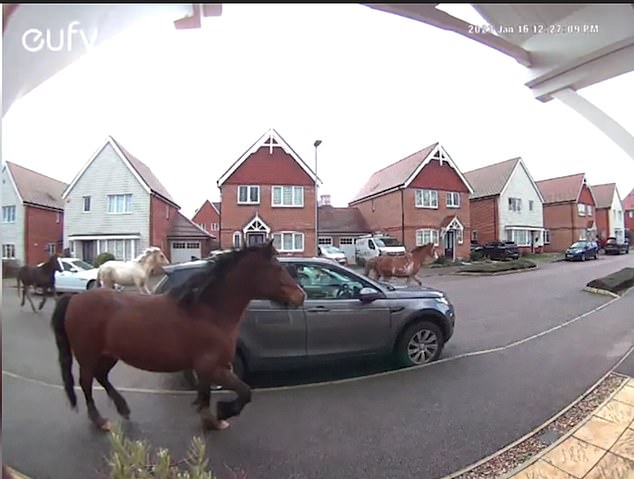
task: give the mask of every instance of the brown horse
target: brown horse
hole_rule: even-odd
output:
[[[30,295],[29,289],[31,286],[42,288],[43,297],[37,310],[41,310],[46,302],[48,290],[51,290],[54,298],[56,297],[55,276],[55,271],[64,272],[58,257],[55,253],[46,262],[39,266],[34,266],[24,265],[18,270],[17,277],[17,287],[18,297],[20,294],[20,285],[22,285],[22,296],[21,307],[23,307],[27,298],[34,312],[37,312]]]
[[[404,255],[394,256],[378,256],[371,258],[366,262],[365,271],[365,275],[369,277],[373,270],[376,274],[377,281],[382,277],[387,280],[393,277],[407,278],[406,283],[413,279],[420,285],[423,285],[416,275],[424,264],[427,264],[438,258],[437,247],[432,242],[424,245],[416,247]]]
[[[77,403],[72,372],[73,353],[79,365],[79,381],[86,400],[88,416],[99,429],[109,430],[109,421],[101,416],[95,405],[92,394],[93,377],[104,387],[121,417],[129,418],[130,410],[126,401],[108,380],[108,373],[119,360],[139,369],[155,372],[175,372],[194,369],[198,378],[198,393],[196,403],[205,429],[225,429],[229,424],[225,419],[238,415],[251,398],[251,388],[233,374],[231,366],[241,321],[250,300],[258,298],[298,307],[304,303],[305,293],[276,258],[277,253],[271,241],[263,245],[253,246],[219,255],[204,268],[180,285],[161,295],[122,294],[107,288],[95,288],[73,296],[67,295],[59,299],[51,320],[57,344],[63,383],[72,408],[76,409]],[[236,392],[238,399],[218,402],[215,417],[210,410],[211,383]]]

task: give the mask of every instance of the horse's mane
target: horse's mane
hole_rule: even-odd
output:
[[[156,251],[160,251],[160,248],[154,246],[150,246],[143,251],[144,252],[140,254],[133,260],[139,263],[143,263],[152,253]]]
[[[205,294],[210,288],[214,288],[222,282],[227,274],[231,271],[244,256],[254,251],[261,249],[262,246],[257,245],[248,247],[241,249],[235,249],[219,254],[212,258],[206,260],[207,264],[198,272],[194,274],[184,282],[169,290],[167,294],[176,301],[179,306],[188,307],[203,301]]]

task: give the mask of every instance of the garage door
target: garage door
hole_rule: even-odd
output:
[[[178,263],[190,261],[193,256],[197,258],[201,258],[201,246],[200,242],[179,242],[175,241],[171,243],[171,263]]]
[[[355,249],[354,238],[348,237],[341,237],[339,240],[339,248],[345,253],[347,260],[349,264],[355,264]]]

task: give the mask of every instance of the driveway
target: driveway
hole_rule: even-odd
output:
[[[447,348],[446,360],[423,368],[328,385],[281,390],[256,391],[253,402],[227,432],[208,434],[211,463],[219,477],[232,477],[227,467],[244,470],[250,478],[302,478],[375,477],[436,479],[480,459],[528,432],[571,402],[616,363],[634,343],[631,312],[634,307],[634,292],[617,301],[580,291],[587,281],[632,263],[624,256],[580,264],[553,264],[529,273],[489,278],[438,277],[427,282],[446,290],[457,306],[459,316],[455,343]],[[95,477],[94,471],[107,449],[107,441],[89,427],[82,401],[79,415],[69,410],[62,390],[23,377],[60,384],[52,338],[48,330],[49,314],[17,313],[11,303],[12,290],[4,290],[3,347],[4,388],[3,449],[5,462],[36,478]],[[133,421],[127,425],[130,435],[147,438],[155,444],[172,448],[177,455],[184,451],[192,435],[198,433],[198,419],[191,404],[192,396],[125,392],[132,409]],[[151,373],[130,373],[130,369],[118,365],[114,382],[118,387],[135,384],[164,387],[179,379]],[[95,393],[101,409],[116,418],[102,391]],[[567,321],[567,325],[538,336],[533,336]],[[602,305],[602,310],[579,316]],[[474,352],[472,356],[457,356],[465,352]]]

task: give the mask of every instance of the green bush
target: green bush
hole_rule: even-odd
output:
[[[111,260],[115,260],[115,256],[112,253],[106,252],[99,254],[94,261],[93,265],[97,268],[99,267],[106,262]]]
[[[481,261],[484,259],[484,255],[483,251],[471,251],[469,257],[471,261]]]
[[[529,260],[522,258],[521,259],[505,262],[494,262],[472,265],[468,265],[460,269],[460,272],[481,273],[492,273],[517,270],[521,270],[535,268],[536,264]]]
[[[601,278],[590,281],[587,285],[588,287],[605,290],[617,294],[622,291],[634,286],[634,268],[628,267],[614,273]]]
[[[215,479],[213,473],[208,470],[208,461],[206,457],[206,446],[204,440],[199,437],[194,437],[185,460],[173,462],[168,450],[160,448],[157,452],[153,453],[146,441],[132,441],[124,436],[119,425],[115,425],[110,433],[110,439],[111,451],[110,456],[107,460],[109,471],[107,478],[112,479]]]

